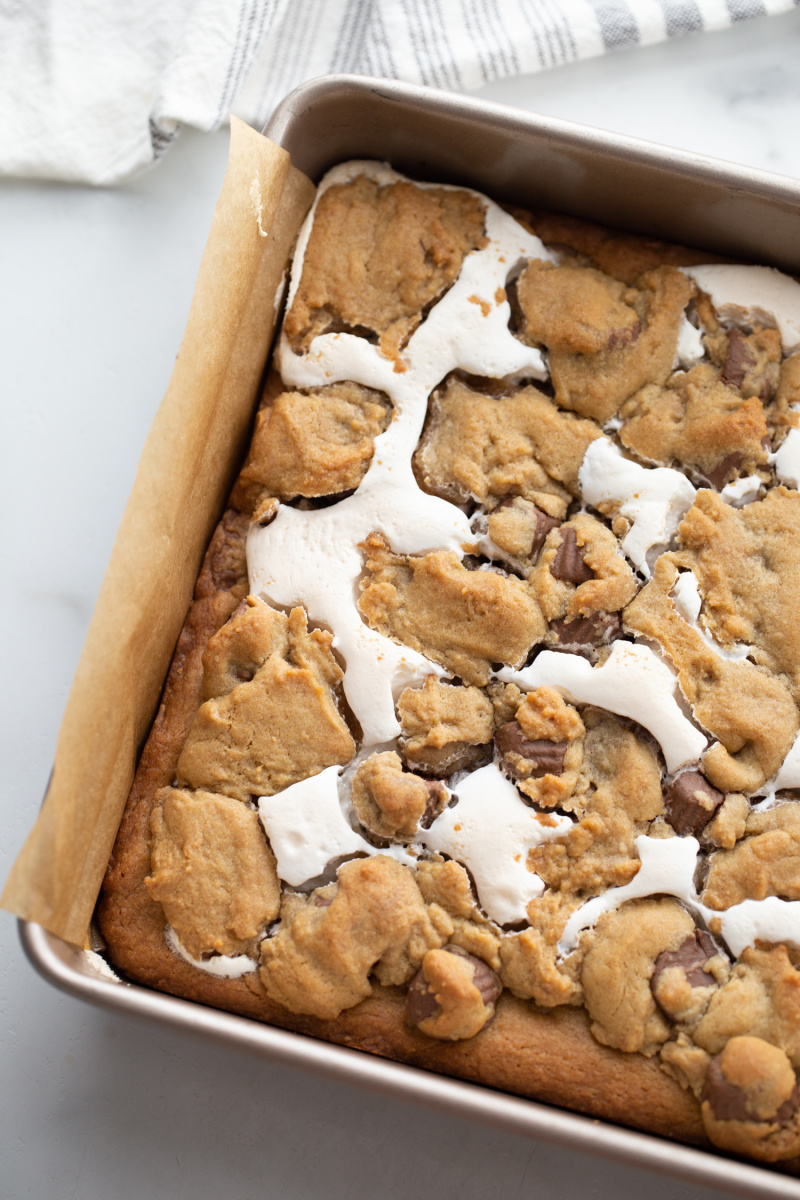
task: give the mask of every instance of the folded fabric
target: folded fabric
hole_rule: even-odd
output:
[[[717,30],[749,18],[785,12],[800,0],[129,0],[123,5],[101,0],[0,0],[0,173],[110,185],[151,164],[164,152],[184,123],[209,132],[221,125],[231,111],[260,128],[280,99],[301,82],[332,71],[394,78],[450,90],[470,90],[499,77],[534,72],[621,48],[650,44],[690,32]]]

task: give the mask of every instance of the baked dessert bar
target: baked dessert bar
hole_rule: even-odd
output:
[[[352,162],[326,175],[297,243],[283,327],[246,460],[209,549],[117,839],[97,915],[112,963],[134,980],[278,1025],[677,1138],[800,1170],[800,630],[795,616],[800,585],[800,283],[769,269],[708,261],[708,256],[545,213],[510,212],[469,189],[412,183],[381,164]]]

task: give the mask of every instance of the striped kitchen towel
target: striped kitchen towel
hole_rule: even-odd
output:
[[[651,44],[689,32],[717,30],[746,19],[788,11],[800,0],[125,0],[0,0],[0,173],[107,184],[124,178],[158,159],[185,123],[206,131],[217,128],[231,111],[260,128],[279,100],[300,82],[330,72],[347,72],[393,78],[450,90],[471,90],[501,77],[538,71],[621,48]]]

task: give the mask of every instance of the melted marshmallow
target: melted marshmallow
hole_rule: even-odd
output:
[[[672,597],[676,610],[685,621],[699,632],[707,646],[722,658],[737,661],[747,658],[750,648],[747,644],[737,643],[731,649],[726,649],[710,635],[699,622],[702,602],[697,579],[691,570],[680,572],[672,591]]]
[[[763,483],[758,475],[752,475],[740,478],[724,486],[720,493],[721,498],[726,502],[736,507],[741,507],[753,502],[757,499]]]
[[[624,886],[611,889],[585,903],[570,916],[559,943],[559,953],[566,954],[574,949],[581,931],[595,925],[601,915],[616,908],[626,901],[656,894],[670,895],[682,900],[694,909],[701,909],[694,884],[699,842],[693,837],[680,837],[657,839],[641,835],[635,839],[641,866],[631,882]]]
[[[786,788],[795,788],[800,787],[800,732],[796,738],[774,780],[771,785],[773,791]]]
[[[316,775],[292,785],[275,795],[258,800],[259,816],[276,858],[278,875],[285,883],[295,887],[321,875],[331,860],[348,856],[386,854],[407,865],[413,865],[417,861],[402,846],[394,845],[379,850],[352,828],[343,810],[339,794],[338,780],[341,768],[333,765]]]
[[[191,956],[179,940],[176,933],[171,926],[167,924],[165,934],[167,943],[178,956],[191,965],[212,975],[227,978],[237,978],[250,973],[258,969],[258,962],[246,955],[229,956],[225,955],[214,955],[207,959],[199,960]]]
[[[621,542],[622,549],[647,579],[651,575],[648,559],[654,551],[665,548],[676,532],[680,521],[695,500],[695,489],[685,476],[670,468],[645,468],[625,458],[617,446],[605,437],[590,443],[579,470],[579,485],[583,499],[600,510],[613,506],[619,514],[633,524]]]
[[[705,349],[702,341],[703,331],[696,328],[684,314],[679,331],[673,370],[681,369],[688,370],[702,360],[705,354]]]
[[[800,428],[791,428],[775,455],[773,461],[777,477],[791,488],[796,489],[800,488]]]
[[[754,321],[776,326],[780,333],[784,351],[789,355],[800,348],[800,285],[790,277],[774,269],[762,266],[722,265],[706,265],[681,268],[710,298],[721,319],[735,325],[750,324]]]
[[[775,943],[791,943],[800,950],[800,901],[784,901],[774,896],[759,901],[746,900],[717,915],[721,921],[721,932],[733,955],[739,957],[744,949],[759,940]]]
[[[773,897],[762,900],[746,900],[722,912],[705,906],[700,900],[694,884],[699,844],[694,837],[652,838],[642,835],[635,840],[642,866],[630,883],[587,901],[570,916],[558,946],[559,954],[564,955],[573,951],[582,931],[595,925],[600,916],[630,900],[657,895],[673,896],[683,903],[704,923],[719,929],[732,954],[737,958],[746,947],[761,941],[776,943],[789,942],[800,948],[800,901],[789,902]]]
[[[523,345],[509,330],[510,308],[504,292],[505,279],[519,262],[529,258],[550,259],[542,244],[494,203],[486,200],[486,248],[467,254],[458,279],[409,340],[400,371],[370,341],[348,334],[328,334],[315,338],[306,354],[296,356],[283,335],[279,352],[279,367],[286,386],[311,387],[348,379],[386,392],[394,404],[393,423],[375,441],[375,453],[364,480],[352,496],[325,509],[306,511],[283,505],[267,527],[252,527],[246,547],[251,589],[278,606],[304,605],[312,621],[329,627],[345,663],[344,690],[368,745],[389,740],[400,733],[393,703],[404,687],[443,671],[414,650],[397,645],[364,624],[356,607],[357,581],[363,567],[359,545],[373,530],[384,534],[397,554],[419,554],[439,548],[463,554],[465,545],[474,541],[467,518],[456,506],[419,490],[410,462],[423,428],[430,391],[455,367],[493,377],[547,377],[541,352]],[[383,185],[403,177],[378,164],[352,164],[332,170],[320,186],[319,195],[331,185],[365,172]],[[313,210],[301,234],[290,299],[294,295]]]
[[[585,658],[564,652],[542,651],[530,666],[520,671],[505,668],[498,676],[505,681],[515,683],[526,691],[545,686],[555,687],[570,703],[590,703],[634,720],[649,730],[661,746],[669,772],[673,772],[686,763],[696,761],[707,745],[707,739],[686,717],[679,704],[677,678],[665,661],[648,646],[616,640],[612,645],[610,655],[601,666],[593,667]]]
[[[490,918],[502,925],[527,920],[527,904],[544,891],[544,882],[527,868],[527,856],[529,850],[568,831],[572,824],[570,818],[557,814],[544,816],[525,804],[516,788],[502,773],[496,764],[490,764],[470,774],[457,788],[458,804],[444,811],[427,830],[420,831],[420,840],[430,849],[447,855],[465,865],[472,874],[480,903]]]

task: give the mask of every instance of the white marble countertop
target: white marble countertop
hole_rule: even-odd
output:
[[[1,471],[4,581],[1,596],[5,675],[2,700],[3,826],[0,873],[5,876],[35,816],[50,770],[60,715],[143,441],[169,377],[226,159],[227,136],[184,133],[158,169],[114,191],[8,181],[0,183],[2,467]],[[5,914],[0,924],[0,1035],[3,1047],[2,1178],[8,1200],[51,1196],[89,1200],[162,1200],[272,1197],[394,1200],[423,1193],[474,1200],[490,1195],[584,1198],[646,1193],[654,1200],[702,1200],[718,1193],[366,1093],[83,1005],[47,986],[25,963],[12,920]],[[480,94],[496,100],[800,178],[800,9],[781,17],[491,85]]]

